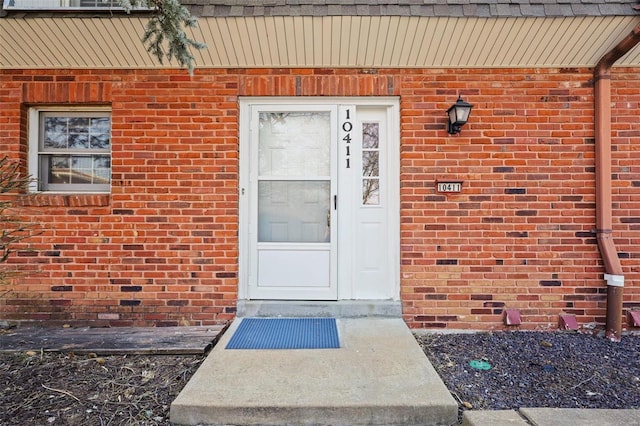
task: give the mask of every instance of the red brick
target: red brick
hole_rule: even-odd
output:
[[[0,300],[0,316],[36,320],[100,320],[119,325],[180,324],[183,320],[196,325],[233,319],[238,281],[238,96],[399,96],[401,107],[401,290],[405,320],[412,327],[436,327],[489,329],[502,327],[501,306],[482,306],[489,296],[508,307],[522,310],[522,329],[556,324],[563,308],[577,314],[579,323],[602,320],[605,315],[603,269],[593,234],[595,222],[592,70],[578,69],[560,73],[553,69],[457,70],[262,69],[240,70],[198,70],[194,79],[177,70],[7,70],[0,72],[0,151],[27,164],[27,105],[110,105],[112,109],[113,186],[111,195],[40,195],[24,205],[28,216],[42,222],[47,232],[31,241],[37,255],[12,258],[12,263],[39,270],[37,276],[21,279],[14,294]],[[612,80],[614,207],[614,232],[626,279],[625,304],[640,304],[640,272],[636,265],[640,255],[640,225],[636,222],[640,196],[637,115],[628,112],[640,104],[639,69],[615,68]],[[455,138],[446,134],[444,112],[460,93],[475,106],[469,122]],[[435,193],[434,181],[443,176],[465,180],[461,194],[443,196]],[[114,282],[141,287],[139,292],[123,294]],[[134,293],[140,306],[118,306]],[[70,288],[63,301],[50,288]]]

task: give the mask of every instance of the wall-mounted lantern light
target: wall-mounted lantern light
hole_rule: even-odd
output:
[[[449,134],[456,134],[460,132],[462,126],[467,123],[473,105],[466,102],[459,96],[457,100],[447,111],[449,119],[447,129]]]

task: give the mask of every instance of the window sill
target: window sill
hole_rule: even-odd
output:
[[[17,203],[22,206],[51,207],[72,207],[95,206],[108,206],[110,203],[110,194],[98,194],[94,193],[80,194],[45,193],[39,193],[37,194],[21,196]]]

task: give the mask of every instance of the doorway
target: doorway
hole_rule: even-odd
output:
[[[399,153],[398,104],[397,98],[243,98],[240,102],[240,300],[399,300]]]

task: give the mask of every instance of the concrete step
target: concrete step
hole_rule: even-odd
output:
[[[383,318],[402,318],[402,309],[400,301],[376,300],[358,300],[322,301],[270,301],[239,300],[237,306],[237,317],[319,317],[352,318],[374,317]]]
[[[360,318],[354,319],[341,318],[337,320],[341,343],[340,349],[293,350],[226,350],[226,345],[242,319],[235,320],[227,332],[171,406],[170,418],[173,423],[183,425],[451,425],[457,423],[457,404],[418,345],[410,331],[401,319]]]

